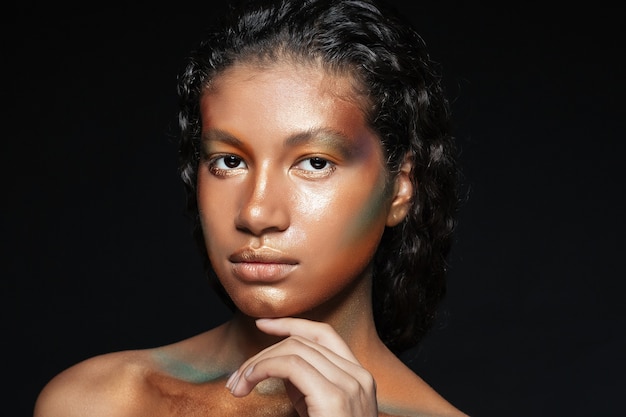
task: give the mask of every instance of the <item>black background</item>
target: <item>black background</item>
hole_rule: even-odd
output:
[[[437,2],[400,5],[426,40],[434,59],[441,63],[453,109],[469,198],[461,212],[456,244],[452,253],[448,295],[442,306],[441,319],[421,346],[403,356],[413,368],[454,404],[472,416],[621,416],[626,372],[624,233],[624,73],[624,28],[619,9],[595,3],[583,9],[552,3],[480,6]],[[208,288],[184,212],[184,197],[176,166],[176,75],[188,50],[200,39],[206,21],[226,6],[181,4],[86,13],[79,10],[23,7],[3,27],[3,114],[1,150],[3,192],[2,219],[2,348],[6,403],[15,405],[14,415],[30,415],[37,393],[51,377],[76,362],[100,353],[166,344],[196,334],[225,320],[228,312]]]

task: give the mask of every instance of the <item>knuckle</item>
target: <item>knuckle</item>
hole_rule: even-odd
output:
[[[348,381],[347,381],[344,388],[347,393],[352,397],[360,395],[360,394],[363,390],[363,388],[360,382],[356,379],[352,379]]]
[[[291,355],[287,355],[283,358],[284,360],[286,365],[290,367],[298,367],[302,365],[304,361],[304,359],[300,356],[296,354],[289,354]]]
[[[375,392],[376,390],[376,382],[372,374],[368,371],[364,369],[363,370],[363,374],[361,378],[362,384],[365,389],[369,392]]]
[[[329,324],[324,322],[319,322],[318,325],[318,330],[314,336],[313,339],[316,343],[320,342],[320,340],[322,340],[330,334],[335,333],[335,331],[333,327]]]
[[[292,336],[291,336],[286,339],[284,339],[282,343],[285,348],[294,350],[300,347],[302,344],[298,337]]]
[[[324,335],[330,333],[335,333],[335,331],[333,327],[330,324],[326,323],[320,323],[320,330],[322,335]]]

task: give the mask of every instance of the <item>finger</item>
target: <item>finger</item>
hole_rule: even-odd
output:
[[[257,327],[266,333],[278,336],[300,336],[327,348],[341,356],[358,364],[358,361],[341,336],[335,331],[333,327],[326,323],[296,318],[277,318],[275,319],[258,319],[256,322]]]
[[[233,392],[235,396],[247,395],[257,383],[263,380],[273,377],[284,379],[294,386],[297,390],[290,390],[290,398],[300,415],[330,415],[337,416],[372,415],[371,411],[376,411],[376,404],[375,385],[372,378],[369,384],[364,385],[336,366],[332,372],[323,371],[298,355],[284,356],[265,358],[257,362],[244,372]]]
[[[300,336],[291,336],[267,348],[245,361],[233,375],[227,381],[226,388],[232,391],[241,376],[248,369],[254,366],[255,363],[265,358],[285,356],[296,354],[317,365],[322,369],[331,369],[331,367],[339,367],[350,373],[359,376],[364,370],[358,362],[354,362],[339,355],[327,348],[311,341]],[[366,373],[365,380],[370,373]]]
[[[246,395],[254,387],[242,380],[241,375],[248,381],[253,381],[246,376],[263,361],[276,358],[290,358],[298,364],[300,359],[305,362],[307,366],[312,366],[331,383],[342,384],[348,379],[355,380],[364,386],[371,384],[373,380],[371,374],[359,365],[340,356],[324,347],[298,336],[292,336],[266,349],[248,360],[239,368],[237,376],[227,384],[227,388],[238,395]],[[299,372],[298,368],[291,369],[295,375]],[[237,388],[241,381],[243,388]],[[255,384],[261,381],[253,380]],[[291,380],[296,385],[297,381]]]

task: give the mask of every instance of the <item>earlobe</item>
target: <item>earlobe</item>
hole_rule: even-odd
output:
[[[413,166],[412,154],[406,153],[405,157],[399,172],[394,180],[394,192],[389,211],[386,224],[387,226],[392,227],[397,225],[402,222],[407,215],[412,204],[413,189],[414,185],[411,179],[411,173]]]

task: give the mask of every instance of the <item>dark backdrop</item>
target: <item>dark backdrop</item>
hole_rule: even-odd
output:
[[[625,390],[624,279],[624,103],[624,29],[617,6],[581,10],[547,3],[487,6],[427,2],[401,6],[416,24],[442,67],[453,108],[469,197],[461,213],[456,244],[452,254],[448,293],[439,322],[421,346],[403,357],[411,366],[449,400],[473,416],[623,416],[621,398]],[[228,312],[208,288],[184,212],[184,197],[176,166],[176,73],[211,14],[225,6],[193,7],[181,2],[170,9],[121,10],[88,15],[75,10],[25,9],[4,24],[2,158],[2,342],[6,402],[15,404],[15,415],[30,415],[37,392],[58,372],[90,356],[115,350],[150,347],[173,342],[212,327],[226,318]]]

